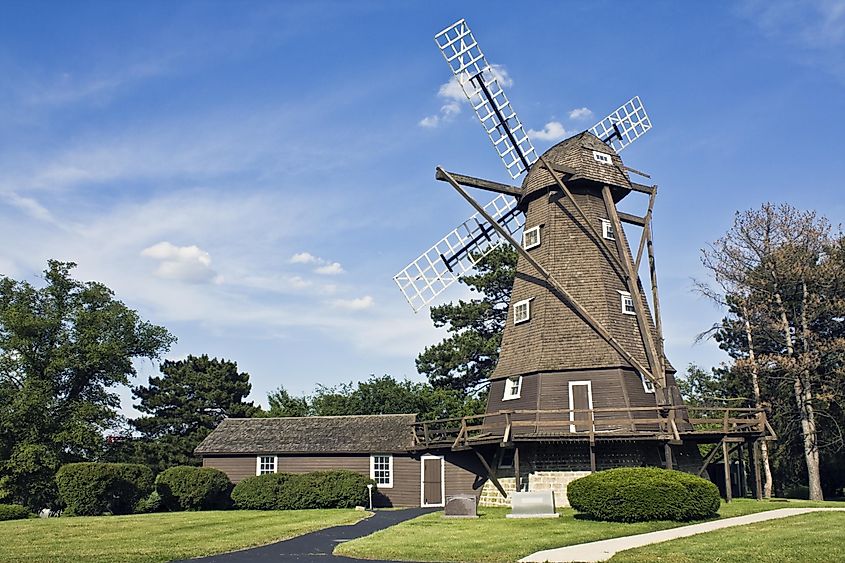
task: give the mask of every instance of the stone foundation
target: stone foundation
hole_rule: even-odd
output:
[[[535,471],[523,477],[523,483],[527,482],[527,491],[554,490],[555,502],[558,507],[568,507],[567,488],[569,483],[576,479],[590,474],[590,471]],[[510,507],[510,496],[503,498],[492,482],[487,481],[483,487],[479,501],[479,506],[489,507],[494,506]],[[512,476],[498,479],[501,485],[509,495],[515,491],[515,480]]]

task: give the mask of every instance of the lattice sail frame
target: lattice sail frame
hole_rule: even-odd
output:
[[[602,140],[615,135],[617,127],[621,136],[612,138],[609,144],[618,153],[653,127],[639,96],[635,96],[588,130]]]
[[[462,19],[435,35],[435,41],[448,64],[511,177],[516,180],[526,169],[525,160],[529,166],[537,161],[538,157],[523,125],[513,109],[497,78],[497,72],[487,61],[466,21]],[[474,80],[479,75],[494,103],[504,119],[503,124],[492,105]],[[503,129],[507,128],[513,137],[515,144]]]
[[[481,259],[506,240],[480,215],[476,213],[448,234],[394,277],[395,281],[416,313],[461,277],[474,268]],[[484,206],[485,210],[512,235],[516,235],[524,225],[525,217],[516,207],[517,202],[515,198],[501,194]],[[454,262],[450,267],[446,262]]]

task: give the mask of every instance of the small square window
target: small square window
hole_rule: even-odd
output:
[[[522,377],[521,376],[517,377],[511,377],[506,379],[503,397],[503,401],[509,400],[516,399],[520,397],[521,391]]]
[[[277,460],[276,456],[259,456],[257,459],[257,468],[256,475],[262,475],[267,474],[276,473]]]
[[[540,227],[539,225],[529,229],[526,229],[523,233],[523,248],[527,250],[536,247],[540,245]]]
[[[608,154],[597,151],[593,151],[593,156],[594,160],[600,163],[605,164],[612,164],[612,157]]]
[[[514,324],[517,324],[529,321],[530,317],[530,299],[526,299],[515,303],[513,307],[514,313]]]
[[[393,455],[380,455],[371,455],[370,460],[370,476],[376,483],[379,488],[393,488],[392,475]]]
[[[655,393],[655,388],[653,382],[647,378],[643,375],[641,375],[641,378],[644,390],[648,393]]]
[[[604,239],[611,240],[615,240],[614,230],[611,222],[607,219],[601,219],[602,229],[602,235]]]
[[[619,291],[621,299],[622,312],[625,314],[634,315],[637,313],[635,308],[633,299],[630,293],[628,292]]]

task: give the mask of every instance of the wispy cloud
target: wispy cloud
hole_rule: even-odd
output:
[[[418,125],[424,128],[434,128],[452,121],[461,113],[463,103],[467,102],[467,98],[459,81],[457,76],[453,75],[450,80],[440,86],[437,95],[444,102],[438,113],[426,116],[419,121]],[[513,85],[513,81],[504,67],[497,65],[491,65],[492,72],[499,84],[504,88],[509,87]]]
[[[159,265],[155,271],[157,277],[193,283],[205,283],[213,280],[217,274],[211,267],[211,259],[210,254],[195,245],[185,246],[177,246],[167,241],[163,241],[148,247],[141,251],[141,255],[159,261]]]
[[[344,273],[344,270],[339,262],[332,262],[316,268],[314,271],[315,273],[323,275],[336,275]]]
[[[336,275],[344,273],[345,271],[339,262],[333,261],[318,257],[308,252],[300,252],[294,254],[288,261],[293,264],[301,264],[318,266],[313,271],[318,274],[323,275]]]
[[[564,138],[567,133],[563,124],[557,121],[550,121],[544,125],[543,129],[538,131],[538,130],[529,129],[527,133],[530,138],[534,140],[549,141],[555,141]]]
[[[371,296],[367,295],[359,298],[345,299],[338,299],[330,301],[330,304],[334,307],[354,311],[358,311],[372,308],[374,306],[375,302]]]
[[[592,118],[594,115],[593,111],[586,107],[582,107],[571,110],[568,115],[571,120],[584,120]]]

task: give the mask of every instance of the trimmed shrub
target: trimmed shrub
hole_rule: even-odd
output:
[[[284,502],[285,489],[289,481],[297,476],[284,473],[266,474],[247,478],[239,482],[232,491],[231,497],[237,508],[252,510],[278,510],[285,509]]]
[[[30,514],[29,510],[24,506],[15,504],[0,504],[0,521],[23,519],[28,518]]]
[[[153,474],[147,466],[136,464],[83,462],[68,464],[61,467],[56,475],[56,482],[60,498],[66,508],[65,513],[69,515],[127,514],[132,512],[137,502],[153,490]]]
[[[794,499],[809,500],[809,487],[805,485],[795,485],[785,489],[783,495],[785,498]]]
[[[568,485],[567,494],[571,506],[595,519],[619,522],[631,522],[665,520],[684,521],[697,520],[715,516],[721,503],[717,486],[702,478],[682,472],[652,467],[648,468],[620,468],[603,471],[575,480]]]
[[[133,512],[137,514],[142,514],[158,512],[163,509],[161,497],[155,489],[150,495],[138,501],[136,504]]]
[[[156,490],[161,498],[162,506],[168,510],[174,511],[187,510],[206,510],[225,509],[230,507],[231,501],[229,496],[233,486],[225,473],[217,469],[188,466],[177,466],[166,470],[157,476],[156,483]]]
[[[358,473],[346,470],[336,470],[301,474],[268,474],[245,479],[237,484],[232,492],[232,499],[238,508],[262,510],[285,510],[331,508],[350,508],[368,503],[367,483],[375,485],[374,481]]]

